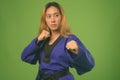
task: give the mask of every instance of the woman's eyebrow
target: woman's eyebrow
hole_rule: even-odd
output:
[[[53,13],[49,14],[51,13],[45,14],[48,15],[57,14],[61,14],[59,12],[55,12]]]

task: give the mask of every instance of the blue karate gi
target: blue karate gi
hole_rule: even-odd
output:
[[[43,60],[44,56],[45,55],[43,50],[43,46],[45,42],[45,40],[42,41],[38,44],[36,44],[37,40],[37,38],[33,39],[33,40],[23,51],[21,57],[22,60],[29,63],[34,64],[36,64],[37,61],[39,61],[39,70],[45,74],[47,75],[52,74],[58,71],[63,70],[69,67],[75,68],[77,73],[80,75],[81,75],[89,71],[93,68],[95,63],[94,64],[94,60],[91,54],[90,53],[85,47],[80,40],[81,39],[78,39],[75,35],[71,34],[68,38],[62,37],[62,39],[56,44],[51,53],[50,57],[50,61],[49,63],[45,63]],[[78,55],[75,54],[67,50],[66,47],[67,42],[72,41],[70,40],[75,40],[77,43],[79,48],[79,52]],[[58,79],[61,80],[74,80],[74,78],[72,74],[71,73],[67,75],[60,78]],[[44,80],[41,78],[39,78],[39,80]]]

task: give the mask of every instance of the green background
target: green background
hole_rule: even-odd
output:
[[[76,73],[74,69],[71,69],[71,72],[74,74],[75,80],[120,80],[120,61],[119,63],[120,55],[120,5],[120,1],[118,0],[53,0],[58,2],[63,6],[63,7],[67,16],[67,18],[69,25],[73,32],[77,35],[92,54],[95,59],[96,64],[93,70],[92,71],[80,76]],[[42,9],[47,2],[52,1],[52,0],[0,0],[0,80],[35,80],[36,75],[38,67],[38,64],[34,65],[28,64],[21,61],[21,53],[25,46],[29,44],[34,37],[36,37],[37,34],[40,21],[40,17]]]

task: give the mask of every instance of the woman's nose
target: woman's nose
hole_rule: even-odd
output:
[[[54,16],[51,18],[51,22],[55,22],[55,17]]]

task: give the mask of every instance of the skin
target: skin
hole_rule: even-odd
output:
[[[59,27],[61,26],[59,26],[61,22],[61,16],[58,9],[52,6],[51,7],[47,9],[46,14],[46,23],[51,31],[53,32],[51,33],[58,32],[59,32]]]
[[[59,28],[61,27],[59,26],[61,22],[61,15],[59,11],[56,7],[52,6],[48,8],[46,12],[46,20],[45,18],[46,22],[46,24],[47,24],[50,31],[51,31],[51,35],[49,31],[45,30],[41,31],[43,32],[38,36],[38,42],[42,40],[44,40],[49,37],[50,37],[49,45],[52,45],[60,35]],[[78,46],[76,42],[77,41],[72,40],[70,41],[66,44],[66,48],[75,54],[78,54]]]

